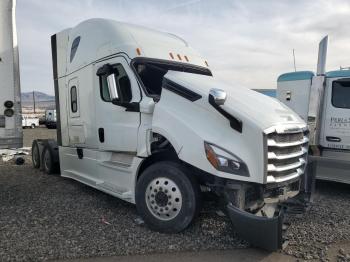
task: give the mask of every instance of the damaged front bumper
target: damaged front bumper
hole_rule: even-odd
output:
[[[270,251],[274,251],[282,248],[283,239],[282,237],[283,213],[284,213],[282,208],[279,208],[279,212],[275,212],[275,216],[271,218],[268,217],[258,216],[242,210],[236,207],[231,204],[227,205],[227,209],[230,219],[234,226],[237,233],[241,238],[246,240],[254,246]]]

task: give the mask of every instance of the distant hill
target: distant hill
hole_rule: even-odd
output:
[[[55,100],[55,97],[42,92],[35,91],[34,94],[36,103],[37,102],[50,102]],[[33,92],[24,92],[22,93],[21,94],[21,99],[22,103],[25,102],[23,103],[29,102],[33,102]]]
[[[54,109],[56,108],[55,103],[55,97],[42,92],[35,91],[34,93],[35,99],[35,112],[43,114],[46,110],[50,109]],[[21,95],[22,113],[32,113],[34,112],[33,93],[34,92],[22,92]]]

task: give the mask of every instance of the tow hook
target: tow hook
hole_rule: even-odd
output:
[[[227,209],[230,219],[233,224],[238,235],[243,239],[244,239],[254,246],[260,248],[270,251],[275,251],[282,248],[283,240],[282,235],[282,231],[284,212],[282,208],[275,212],[275,216],[271,218],[268,217],[258,216],[242,210],[236,207],[231,204],[227,205]]]

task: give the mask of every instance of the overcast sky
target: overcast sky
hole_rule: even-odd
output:
[[[293,71],[292,49],[295,49],[297,70],[316,70],[318,41],[326,34],[330,34],[329,54],[327,64],[327,70],[337,69],[341,66],[350,66],[348,26],[350,22],[350,0],[291,1],[273,0],[249,0],[245,1],[223,0],[165,0],[161,1],[127,0],[17,0],[17,27],[19,40],[22,92],[35,90],[53,94],[52,70],[50,44],[50,36],[55,33],[89,18],[102,17],[136,24],[176,34],[184,38],[207,59],[214,75],[233,85],[239,83],[250,88],[275,88],[278,75],[284,72]]]

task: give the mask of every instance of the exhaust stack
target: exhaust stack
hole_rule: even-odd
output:
[[[319,46],[318,58],[317,71],[317,75],[324,75],[326,70],[326,60],[327,56],[328,40],[328,35],[327,35],[320,41]]]
[[[309,142],[310,146],[314,146],[319,144],[320,130],[320,123],[321,123],[320,119],[321,111],[323,107],[324,87],[326,68],[326,64],[328,41],[328,34],[320,41],[319,46],[318,56],[317,71],[317,75],[313,77],[310,92],[309,104],[308,117],[308,123],[310,134]]]

